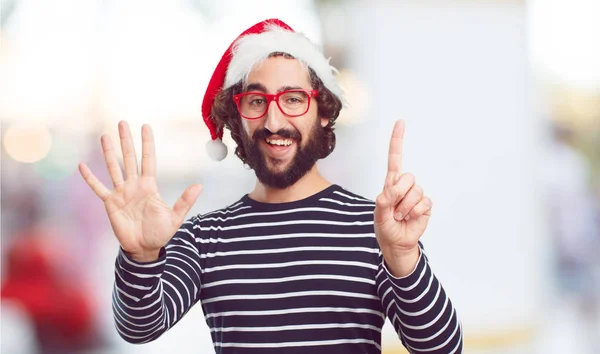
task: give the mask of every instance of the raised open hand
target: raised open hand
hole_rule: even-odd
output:
[[[374,214],[374,226],[376,235],[384,256],[388,255],[385,261],[390,262],[390,258],[397,258],[404,254],[415,253],[418,249],[418,241],[426,229],[431,213],[432,202],[428,197],[424,196],[422,188],[415,184],[415,177],[409,173],[402,173],[402,152],[405,123],[402,119],[395,124],[390,143],[388,161],[388,170],[383,192],[376,198],[376,206]]]
[[[108,135],[102,135],[101,143],[108,171],[115,189],[110,190],[97,179],[86,164],[79,164],[79,170],[85,181],[95,193],[104,203],[113,230],[122,248],[136,260],[141,262],[155,260],[158,256],[160,250],[177,231],[202,190],[202,186],[196,183],[187,188],[171,209],[163,200],[159,194],[156,181],[156,161],[154,140],[152,131],[149,125],[143,125],[142,130],[142,162],[141,175],[138,174],[138,164],[130,130],[127,122],[121,121],[118,126],[126,178],[125,180],[118,162],[116,152]]]

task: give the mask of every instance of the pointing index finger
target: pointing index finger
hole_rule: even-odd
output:
[[[405,130],[405,120],[399,120],[395,123],[389,147],[388,164],[388,173],[393,172],[402,173],[402,160],[403,138]]]

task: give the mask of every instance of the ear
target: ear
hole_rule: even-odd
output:
[[[321,118],[321,125],[323,128],[327,126],[329,122],[329,118],[325,118],[321,117],[320,120]]]

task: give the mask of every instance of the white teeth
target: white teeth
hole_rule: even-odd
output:
[[[278,139],[276,140],[266,139],[267,143],[274,145],[284,146],[288,146],[292,144],[292,140],[288,140]]]

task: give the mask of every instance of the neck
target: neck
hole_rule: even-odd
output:
[[[332,185],[331,183],[324,178],[319,172],[316,163],[309,172],[294,184],[284,189],[279,189],[267,186],[261,183],[257,180],[254,190],[249,195],[249,197],[256,201],[266,203],[281,203],[297,201],[311,196]]]

